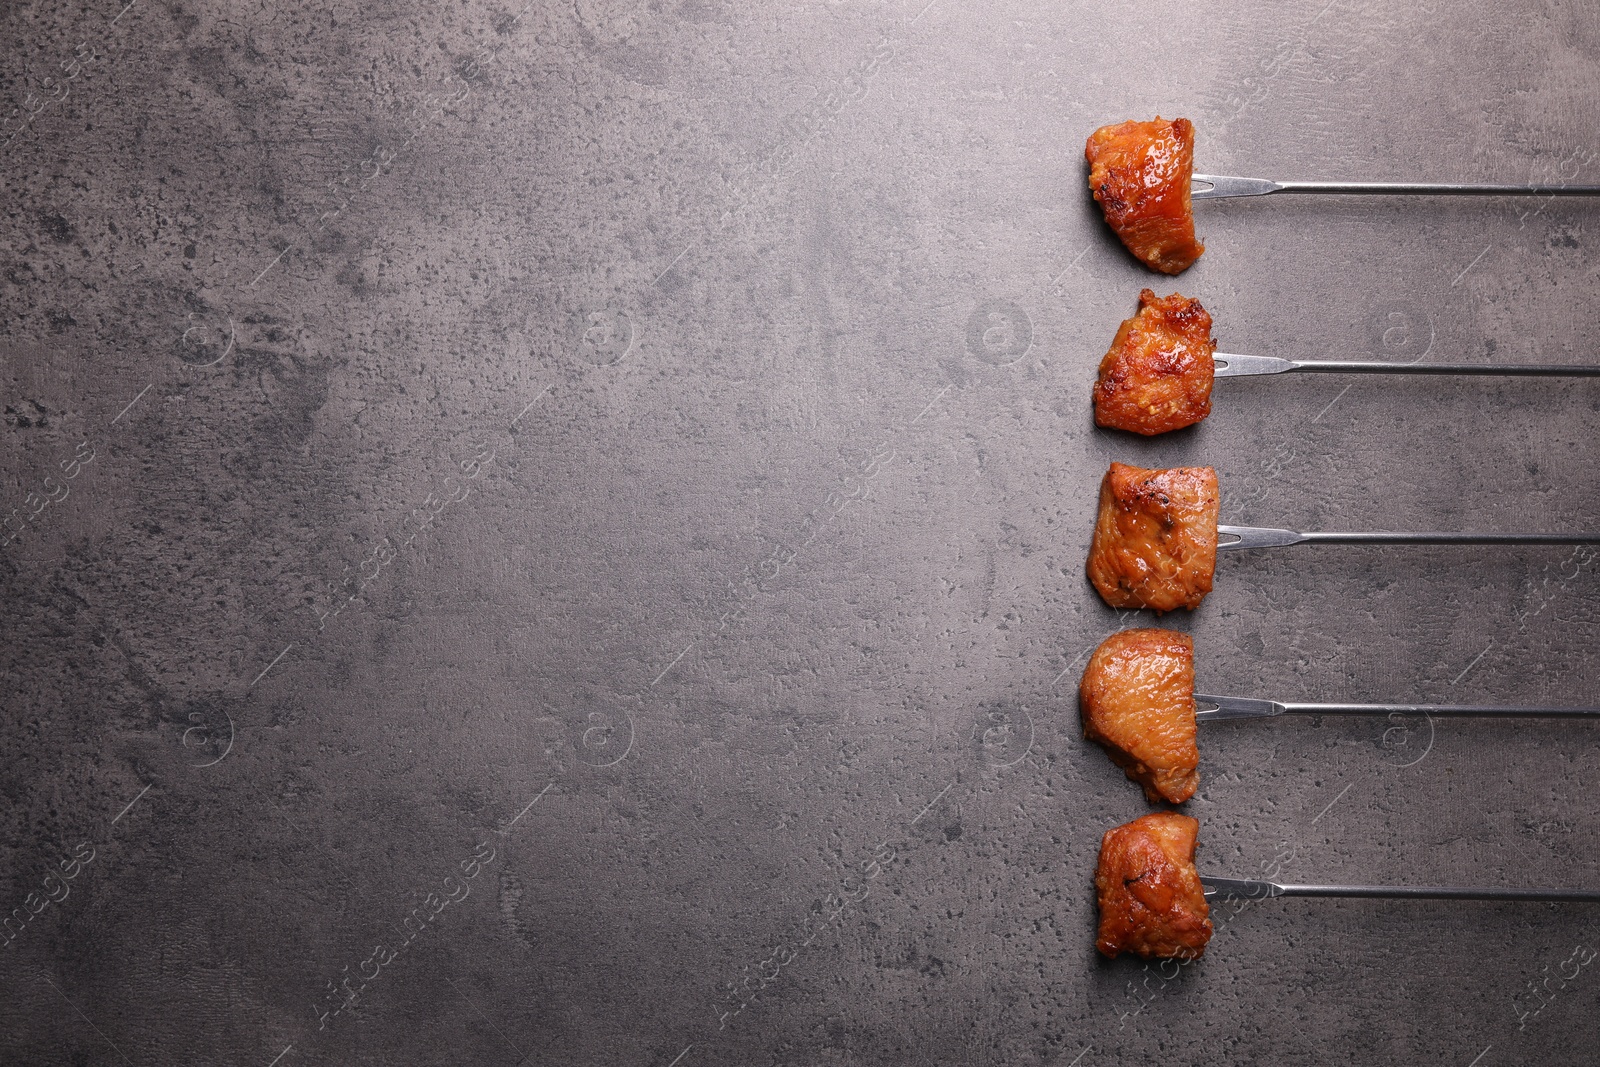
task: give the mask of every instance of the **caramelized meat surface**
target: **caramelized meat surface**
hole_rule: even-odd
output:
[[[1087,566],[1088,577],[1107,604],[1116,608],[1151,608],[1159,612],[1197,607],[1212,588],[1217,543],[1218,481],[1212,468],[1144,469],[1113,462],[1102,482],[1097,519]]]
[[[1080,709],[1086,738],[1100,743],[1131,780],[1141,783],[1149,802],[1183,803],[1194,794],[1199,780],[1194,692],[1193,641],[1188,635],[1164,629],[1142,628],[1122,631],[1106,639],[1092,655],[1080,683]]]
[[[1216,345],[1210,335],[1212,320],[1199,301],[1174,294],[1159,299],[1149,288],[1141,290],[1137,315],[1123,321],[1101,363],[1093,393],[1096,424],[1152,436],[1191,425],[1210,415]]]
[[[1205,250],[1196,240],[1191,207],[1191,178],[1193,170],[1193,128],[1188,119],[1163,120],[1158,116],[1151,122],[1130,121],[1099,128],[1087,140],[1086,155],[1091,168],[1089,182],[1095,199],[1100,203],[1107,221],[1130,251],[1150,268],[1175,275],[1188,268]]]
[[[1110,958],[1127,951],[1143,958],[1200,958],[1212,933],[1208,904],[1193,861],[1198,828],[1197,819],[1172,812],[1157,812],[1108,831],[1103,837],[1096,875],[1100,922],[1096,948]]]

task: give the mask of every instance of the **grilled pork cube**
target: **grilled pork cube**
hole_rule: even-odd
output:
[[[1109,225],[1137,258],[1156,271],[1176,275],[1195,263],[1205,248],[1196,240],[1191,205],[1194,133],[1189,119],[1166,121],[1157,116],[1153,121],[1129,121],[1097,129],[1087,140],[1086,155],[1091,168],[1089,182],[1094,198],[1099,202]]]
[[[1100,743],[1131,780],[1141,784],[1149,802],[1183,803],[1195,793],[1199,779],[1194,692],[1193,641],[1188,635],[1164,629],[1142,628],[1122,631],[1104,640],[1091,657],[1080,682],[1080,709],[1086,738]]]
[[[1095,877],[1100,915],[1097,949],[1111,958],[1124,951],[1146,958],[1199,959],[1213,931],[1203,887],[1193,863],[1198,827],[1197,819],[1172,812],[1157,812],[1145,816],[1104,833]]]
[[[1156,435],[1198,423],[1210,414],[1216,344],[1210,335],[1212,320],[1199,301],[1174,294],[1161,298],[1148,288],[1141,290],[1137,315],[1123,321],[1101,363],[1093,393],[1096,425],[1147,435]]]
[[[1087,566],[1088,577],[1107,604],[1115,608],[1151,608],[1158,612],[1197,607],[1212,588],[1217,543],[1218,481],[1212,468],[1145,469],[1113,462],[1102,482],[1097,520]]]

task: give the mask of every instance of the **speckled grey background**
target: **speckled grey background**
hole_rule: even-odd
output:
[[[256,4],[10,3],[1,14],[0,505],[20,533],[0,552],[4,942],[0,955],[0,1060],[9,1065],[677,1064],[1592,1063],[1600,985],[1597,907],[1280,900],[1222,909],[1208,957],[1181,972],[1096,957],[1091,876],[1100,833],[1147,810],[1138,790],[1077,734],[1074,685],[1088,651],[1119,624],[1081,575],[1097,482],[1108,460],[1217,467],[1229,521],[1314,528],[1595,529],[1600,392],[1588,382],[1319,377],[1225,381],[1203,427],[1147,442],[1091,428],[1091,369],[1143,285],[1202,298],[1225,350],[1296,356],[1595,361],[1595,205],[1583,201],[1266,199],[1204,204],[1205,257],[1177,283],[1143,273],[1102,226],[1083,188],[1082,141],[1100,123],[1159,113],[1195,120],[1202,171],[1326,179],[1600,180],[1600,19],[1580,0],[1474,6],[1388,2],[1060,4],[894,0]],[[1595,725],[1385,719],[1270,722],[1203,727],[1201,869],[1314,881],[1600,885]],[[1226,557],[1203,609],[1164,621],[1195,635],[1203,689],[1278,698],[1594,703],[1600,558],[1566,549],[1324,548]]]

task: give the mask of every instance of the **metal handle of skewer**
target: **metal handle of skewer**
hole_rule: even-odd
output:
[[[1600,533],[1559,534],[1539,533],[1489,533],[1372,531],[1368,532],[1312,531],[1305,532],[1288,529],[1245,527],[1219,524],[1217,550],[1221,552],[1286,546],[1308,543],[1375,544],[1483,544],[1506,545],[1579,545],[1600,543]]]
[[[1561,184],[1507,184],[1283,181],[1234,176],[1192,174],[1191,199],[1203,199],[1269,195],[1279,193],[1350,195],[1427,195],[1508,196],[1600,196],[1600,186]]]
[[[1394,899],[1448,899],[1556,902],[1600,902],[1600,890],[1563,888],[1544,888],[1526,889],[1494,887],[1318,885],[1312,884],[1282,884],[1263,880],[1217,877],[1201,876],[1206,898],[1236,898],[1259,899],[1279,896],[1383,898]]]

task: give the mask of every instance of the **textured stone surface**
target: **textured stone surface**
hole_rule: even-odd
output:
[[[1595,529],[1600,392],[1588,382],[1325,377],[1224,381],[1205,425],[1151,441],[1092,429],[1092,369],[1148,276],[1099,222],[1083,184],[1082,140],[1099,123],[1160,113],[1196,121],[1201,169],[1282,177],[1600,180],[1594,123],[1600,24],[1579,0],[1543,4],[1283,3],[631,2],[259,5],[138,0],[133,5],[17,3],[0,11],[0,176],[0,508],[36,515],[1,555],[0,890],[29,919],[0,952],[0,1059],[9,1064],[626,1064],[1587,1063],[1594,1058],[1600,912],[1595,907],[1278,900],[1223,911],[1206,960],[1177,974],[1095,956],[1092,869],[1101,832],[1148,810],[1136,787],[1077,733],[1074,684],[1089,650],[1120,624],[1082,576],[1097,483],[1108,462],[1215,465],[1232,522],[1323,528]],[[1315,881],[1600,885],[1594,724],[1327,719],[1202,728],[1201,869]],[[1204,204],[1205,257],[1173,288],[1204,300],[1223,350],[1295,356],[1594,361],[1595,205],[1584,201],[1274,199]],[[1194,634],[1203,689],[1292,699],[1593,703],[1600,560],[1564,549],[1322,548],[1228,556],[1202,609],[1164,622]]]

